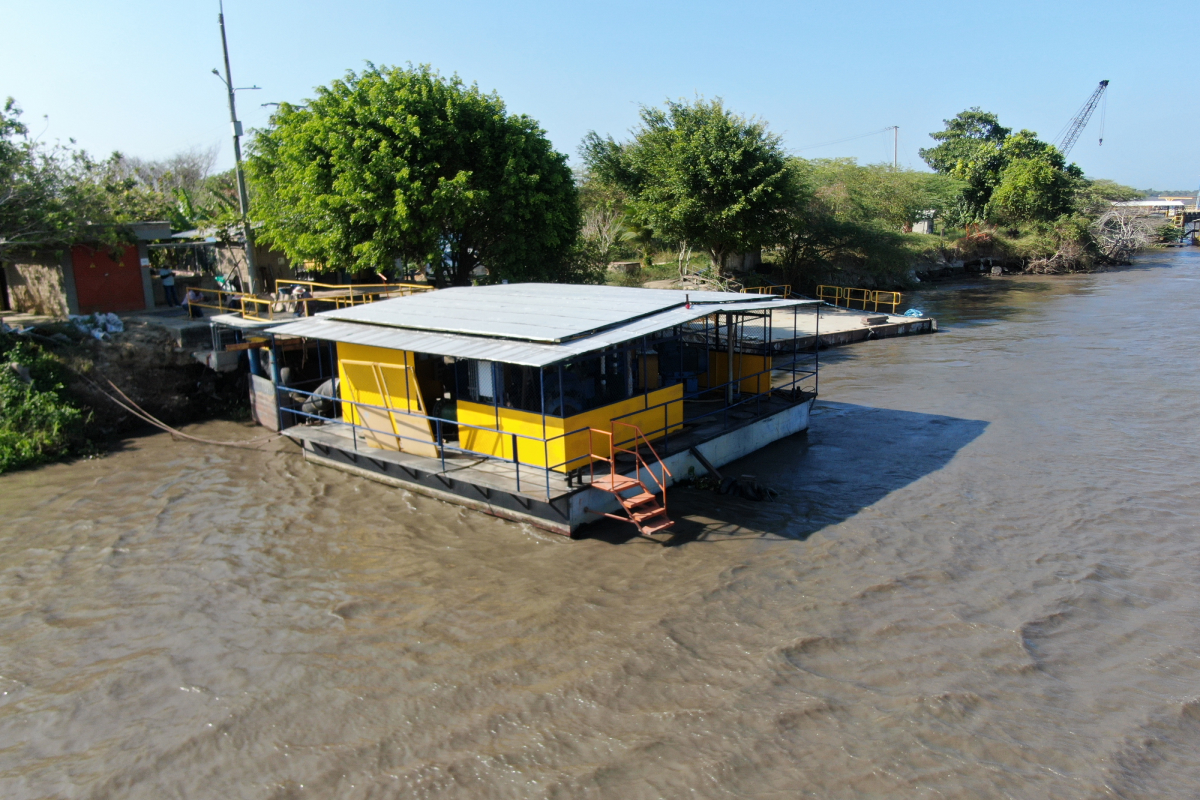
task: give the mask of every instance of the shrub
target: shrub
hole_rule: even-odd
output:
[[[54,358],[32,343],[16,341],[10,335],[0,334],[0,457],[0,473],[38,464],[69,454],[83,446],[84,413],[66,399],[64,389],[65,369]]]

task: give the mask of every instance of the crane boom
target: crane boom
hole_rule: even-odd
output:
[[[1074,146],[1105,92],[1110,81],[1102,80],[1084,105],[1071,121],[1066,132],[1059,145],[1059,149],[1065,158]]]

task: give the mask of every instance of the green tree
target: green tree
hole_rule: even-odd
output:
[[[1036,134],[1026,129],[1007,136],[1001,147],[1001,155],[1004,165],[988,203],[985,215],[990,219],[1003,222],[1050,222],[1073,210],[1077,183],[1082,179],[1082,173],[1076,165],[1066,165],[1064,157],[1056,147],[1037,139]]]
[[[908,229],[930,211],[940,214],[953,207],[963,187],[961,182],[949,176],[892,167],[884,164],[860,165],[852,158],[810,160],[802,164],[815,193],[830,213],[840,220],[867,223],[879,223],[895,231]]]
[[[620,253],[627,250],[627,244],[635,235],[629,224],[624,193],[611,184],[601,181],[584,169],[577,174],[582,227],[581,236],[594,244],[599,257],[606,263],[613,260]]]
[[[1049,222],[1074,210],[1074,198],[1082,173],[1076,165],[1068,166],[1060,151],[1052,145],[1038,139],[1036,133],[1025,129],[1015,133],[1000,125],[997,116],[974,107],[945,122],[945,130],[929,134],[939,145],[919,151],[922,157],[937,172],[952,176],[964,182],[957,213],[959,223],[973,223],[987,220],[1001,222]]]
[[[1144,195],[1142,191],[1107,179],[1080,179],[1075,186],[1074,203],[1077,210],[1091,216],[1099,216],[1111,208],[1112,203],[1141,199]]]
[[[595,272],[574,248],[579,226],[577,193],[565,156],[553,150],[542,129],[526,115],[510,115],[499,97],[462,84],[458,78],[445,79],[426,66],[405,69],[369,67],[319,89],[306,107],[284,104],[254,141],[248,167],[257,193],[253,214],[262,224],[261,239],[285,251],[293,260],[314,262],[328,269],[388,269],[396,259],[433,264],[444,283],[467,284],[474,267],[487,266],[491,280],[586,280]]]
[[[13,99],[8,97],[0,114],[0,257],[11,251],[60,247],[71,239],[73,231],[83,222],[75,207],[80,196],[72,174],[74,163],[67,149],[56,146],[45,146],[29,138],[27,129],[20,118],[22,112]]]
[[[45,144],[30,138],[16,103],[9,97],[0,113],[0,255],[13,251],[34,252],[60,249],[84,238],[114,244],[126,237],[122,224],[152,220],[175,220],[177,204],[171,195],[140,179],[132,165],[152,163],[131,161],[118,152],[99,162],[71,144]]]
[[[997,116],[973,107],[944,122],[944,130],[929,134],[939,144],[932,148],[921,149],[919,153],[929,166],[938,173],[955,177],[964,183],[955,215],[961,223],[980,222],[985,218],[987,204],[1000,179],[1005,163],[1002,147],[1011,130],[1000,125]]]
[[[987,209],[989,218],[1003,222],[1049,222],[1072,210],[1073,183],[1070,177],[1048,160],[1041,158],[1021,158],[1013,161],[1003,170],[1000,182],[990,198]]]
[[[933,170],[943,174],[952,174],[959,162],[977,157],[980,145],[989,145],[997,149],[1011,133],[1011,129],[1001,126],[997,116],[978,107],[973,107],[948,120],[943,120],[945,130],[931,133],[930,137],[939,143],[936,147],[920,149],[919,154]]]
[[[756,249],[775,241],[782,211],[798,201],[779,137],[769,132],[762,122],[737,115],[725,108],[720,100],[700,100],[668,102],[665,109],[641,107],[641,124],[632,141],[619,143],[591,132],[585,139],[580,151],[591,172],[625,192],[632,222],[652,229],[656,237],[669,242],[683,242],[708,252],[713,266],[719,269],[729,254]]]

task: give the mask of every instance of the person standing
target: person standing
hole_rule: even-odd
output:
[[[163,288],[165,301],[169,307],[175,307],[180,305],[176,292],[174,272],[170,269],[166,268],[159,269],[159,274]]]

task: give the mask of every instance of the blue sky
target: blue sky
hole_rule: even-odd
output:
[[[1195,43],[1187,20],[1160,3],[1088,2],[678,2],[547,3],[543,2],[343,2],[228,0],[225,10],[236,85],[264,87],[239,94],[239,113],[247,128],[266,125],[270,101],[302,102],[314,88],[370,61],[380,64],[427,63],[501,95],[511,110],[537,118],[557,147],[574,158],[579,141],[589,129],[621,138],[637,121],[638,106],[680,97],[722,97],[730,108],[765,119],[789,149],[807,157],[854,156],[865,162],[891,161],[890,132],[813,150],[809,146],[900,125],[900,163],[923,168],[917,153],[945,118],[975,104],[1000,115],[1002,123],[1053,138],[1102,79],[1111,79],[1104,146],[1098,146],[1099,112],[1070,156],[1089,174],[1145,188],[1189,189],[1200,183],[1200,158],[1190,140],[1200,113],[1185,84],[1171,74],[1187,68]],[[147,158],[163,157],[186,147],[221,145],[220,166],[233,165],[224,88],[209,71],[221,63],[216,0],[73,2],[66,0],[0,0],[6,42],[0,49],[0,94],[16,97],[32,130],[49,139],[73,139],[99,156],[116,149]]]

